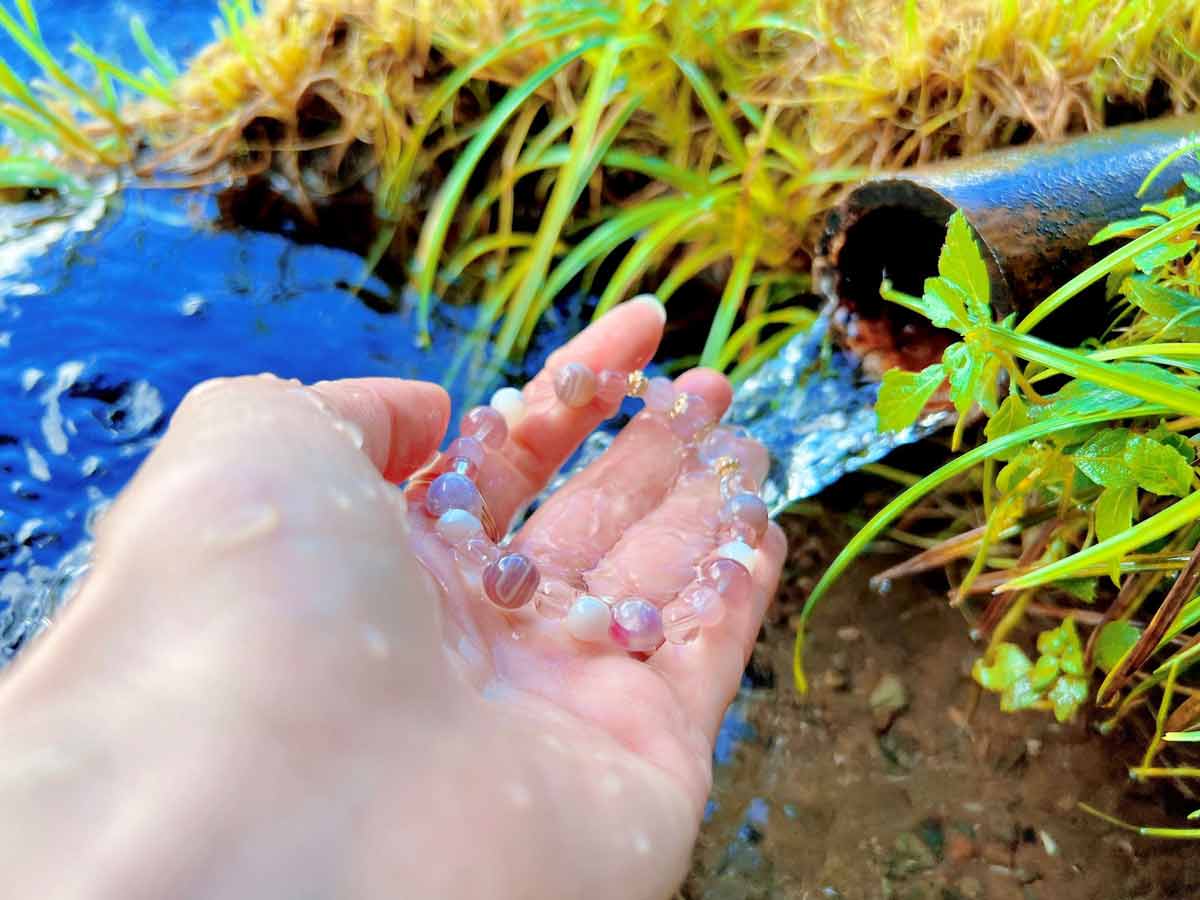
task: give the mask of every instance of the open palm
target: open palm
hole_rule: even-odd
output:
[[[125,804],[159,784],[161,801],[120,834],[161,877],[113,875],[120,896],[232,896],[253,885],[256,896],[330,896],[658,898],[668,896],[683,872],[708,791],[712,742],[779,574],[785,547],[773,524],[758,553],[751,600],[689,646],[666,645],[645,660],[572,640],[561,626],[527,609],[508,615],[488,606],[461,577],[418,506],[392,485],[412,476],[443,438],[449,408],[443,392],[427,384],[380,380],[327,383],[310,389],[266,378],[209,385],[187,398],[164,440],[102,524],[94,573],[64,619],[0,687],[0,717],[17,722],[33,708],[89,740],[81,751],[139,763],[109,771],[100,797]],[[679,442],[663,424],[638,416],[604,456],[537,510],[512,541],[544,571],[600,594],[644,596],[661,606],[673,598],[716,544],[719,487],[712,474],[682,471]],[[595,408],[571,409],[556,403],[545,371],[525,389],[529,412],[480,471],[479,484],[496,521],[506,522],[525,506],[600,421]],[[661,338],[661,314],[649,303],[621,306],[551,357],[549,372],[570,361],[625,371],[644,365]],[[37,817],[17,834],[0,833],[0,861],[37,890]],[[722,412],[729,402],[729,385],[716,373],[695,370],[679,384]],[[56,821],[43,811],[45,836],[94,826]],[[214,867],[193,860],[198,841]]]

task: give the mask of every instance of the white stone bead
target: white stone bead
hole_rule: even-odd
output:
[[[445,513],[437,520],[436,527],[437,533],[449,544],[453,546],[459,546],[464,544],[469,540],[481,534],[483,530],[480,520],[467,510],[457,509],[451,509]]]
[[[526,404],[522,391],[511,387],[505,387],[496,391],[491,398],[490,405],[503,415],[510,431],[523,419],[526,411]]]
[[[715,554],[718,557],[730,559],[741,564],[750,572],[754,572],[755,550],[743,541],[737,540],[725,543],[718,548]]]
[[[612,621],[612,614],[609,606],[596,596],[582,595],[573,603],[567,615],[565,625],[568,632],[578,641],[596,643],[608,640]]]

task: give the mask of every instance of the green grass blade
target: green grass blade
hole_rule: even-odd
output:
[[[129,27],[132,38],[150,67],[164,83],[169,84],[178,78],[178,69],[168,55],[159,49],[150,36],[141,17],[136,15],[130,17]]]
[[[748,244],[737,257],[719,303],[718,308],[701,354],[700,365],[708,367],[716,367],[720,358],[721,351],[731,334],[734,320],[741,308],[751,275],[757,262],[760,245],[756,238]]]
[[[740,169],[746,165],[748,157],[744,142],[737,129],[727,109],[709,80],[695,64],[674,53],[671,58],[677,67],[689,83],[707,114],[718,136],[732,159]]]
[[[1016,328],[1018,333],[1027,333],[1048,316],[1087,287],[1129,262],[1140,253],[1200,224],[1200,205],[1196,205],[1172,220],[1166,222],[1120,248],[1086,269],[1048,296],[1023,318]]]
[[[70,52],[89,63],[102,75],[110,76],[141,94],[154,99],[170,107],[176,107],[177,103],[171,92],[158,83],[138,76],[103,58],[87,45],[77,40],[70,48]]]
[[[519,86],[510,90],[485,119],[445,180],[431,208],[421,233],[414,261],[418,299],[418,328],[421,339],[427,342],[432,289],[449,227],[472,174],[486,150],[506,123],[525,101],[544,84],[585,53],[601,45],[602,39],[595,38],[560,56],[537,71]]]
[[[803,639],[807,621],[823,597],[846,570],[886,528],[916,502],[945,483],[982,462],[1008,450],[1059,431],[1121,419],[1162,415],[1167,412],[1163,407],[1147,405],[1113,412],[1101,412],[1086,416],[1052,419],[1032,424],[975,448],[955,458],[897,496],[875,515],[851,540],[829,566],[811,592],[802,610],[794,656],[793,673],[799,690],[806,693],[807,685],[802,664]]]
[[[792,326],[772,335],[764,341],[743,361],[729,374],[730,381],[735,385],[739,384],[753,373],[765,362],[777,354],[792,338],[801,333],[808,331],[811,327],[811,321]]]
[[[1157,178],[1172,164],[1181,157],[1195,150],[1200,148],[1200,139],[1194,138],[1168,154],[1154,166],[1146,176],[1136,192],[1135,196],[1141,198]],[[1132,5],[1129,10],[1132,11]]]
[[[1027,360],[1047,366],[1065,374],[1125,393],[1151,403],[1161,404],[1183,414],[1200,415],[1200,391],[1184,386],[1162,381],[1103,362],[1095,360],[1082,353],[1065,349],[1028,335],[1018,334],[999,326],[984,326],[996,345]]]
[[[595,316],[600,317],[623,299],[658,254],[667,246],[680,243],[690,230],[703,224],[703,203],[693,201],[674,214],[661,220],[643,235],[625,257],[611,278],[597,305]]]
[[[815,312],[807,308],[795,306],[760,314],[744,323],[725,344],[716,367],[721,371],[725,371],[734,361],[743,348],[767,326],[785,324],[802,329],[811,327],[817,316]]]
[[[10,157],[0,161],[0,188],[36,188],[49,189],[65,193],[75,193],[82,190],[82,184],[70,174],[46,161],[35,157]]]
[[[1126,531],[1051,564],[1033,570],[997,588],[997,592],[1025,589],[1072,577],[1079,569],[1091,566],[1100,566],[1169,534],[1200,517],[1200,492],[1195,492],[1171,506],[1141,521]]]
[[[531,264],[528,272],[509,302],[508,314],[497,338],[494,351],[497,358],[504,359],[509,356],[540,292],[553,257],[554,248],[560,241],[564,226],[586,182],[598,161],[594,154],[597,132],[604,109],[609,105],[621,57],[627,46],[624,40],[601,40],[603,51],[596,65],[572,130],[570,157],[560,170],[531,250]]]

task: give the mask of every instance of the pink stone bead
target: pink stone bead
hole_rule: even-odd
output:
[[[535,607],[542,616],[549,619],[558,620],[564,619],[567,615],[578,594],[572,586],[558,579],[545,579],[540,584],[534,598]]]
[[[736,539],[741,540],[752,547],[757,546],[768,526],[769,513],[766,504],[754,493],[743,492],[735,495],[724,502],[720,515],[720,519],[723,527]]]
[[[615,415],[621,406],[626,394],[628,376],[624,373],[611,370],[603,370],[598,377],[597,390],[597,398],[604,413],[609,416]]]
[[[617,645],[631,652],[651,652],[659,647],[664,642],[663,620],[658,608],[642,598],[627,598],[618,602],[613,608],[612,613],[613,619],[610,634]]]
[[[480,441],[473,437],[460,437],[452,441],[444,455],[450,460],[453,469],[473,479],[486,458],[486,449]],[[458,460],[464,460],[469,464],[463,467]]]
[[[713,417],[706,401],[700,396],[693,394],[683,394],[678,397],[669,419],[669,425],[674,434],[684,442],[690,442],[702,429],[713,421]]]
[[[727,606],[737,606],[748,602],[753,586],[753,579],[746,567],[731,559],[719,558],[708,561],[702,568],[700,580],[714,587],[723,598]]]
[[[487,448],[495,450],[501,448],[507,439],[508,431],[507,424],[502,414],[490,406],[477,406],[466,413],[461,420],[460,429],[463,436],[475,438]]]
[[[540,578],[536,565],[524,554],[512,553],[503,556],[495,562],[488,565],[483,571],[483,584],[485,595],[495,605],[506,610],[514,610],[522,607],[531,601],[539,585]]]
[[[575,362],[562,366],[555,378],[555,393],[560,402],[571,408],[581,408],[587,406],[595,398],[598,388],[597,378],[592,369],[583,363]]]
[[[688,586],[680,596],[680,600],[693,610],[699,623],[705,627],[712,627],[718,625],[723,620],[725,613],[725,605],[722,595],[713,585],[700,581]]]
[[[670,412],[675,402],[676,392],[672,381],[664,377],[656,377],[649,380],[643,398],[646,409],[653,413],[665,415]]]
[[[434,518],[439,518],[451,509],[460,509],[465,510],[477,518],[482,514],[482,498],[474,483],[467,477],[455,472],[448,472],[440,475],[430,484],[425,500],[426,511]]]
[[[662,611],[665,640],[671,643],[680,645],[690,643],[698,638],[701,628],[695,610],[688,604],[680,600],[676,600],[667,604]]]

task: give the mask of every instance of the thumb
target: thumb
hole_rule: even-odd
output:
[[[311,389],[322,397],[339,417],[361,429],[363,437],[363,451],[386,479],[393,482],[403,481],[424,465],[438,448],[447,428],[450,411],[450,399],[442,388],[432,383],[381,378],[363,378],[319,383]]]

